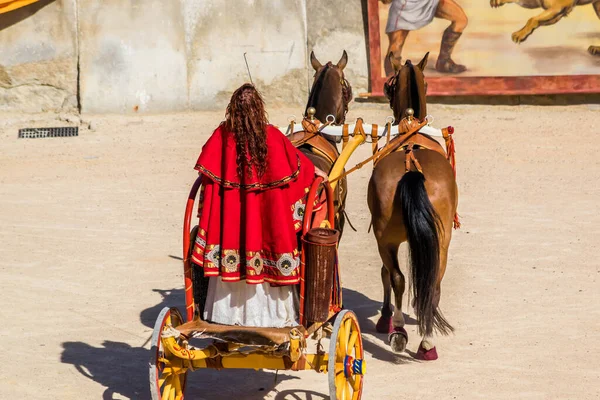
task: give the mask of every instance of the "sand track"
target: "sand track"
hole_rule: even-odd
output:
[[[597,258],[600,217],[596,208],[600,195],[600,158],[597,153],[598,107],[453,107],[432,105],[436,126],[455,125],[462,228],[454,234],[441,302],[443,313],[456,328],[456,335],[436,339],[440,360],[429,363],[415,362],[411,356],[420,342],[414,325],[408,325],[409,337],[408,354],[394,355],[374,328],[382,295],[379,274],[380,264],[372,235],[367,233],[369,216],[365,201],[370,165],[350,176],[348,214],[359,232],[346,231],[341,247],[345,302],[359,314],[364,335],[368,364],[364,399],[510,399],[596,399],[600,393],[600,263]],[[92,116],[96,131],[83,130],[78,138],[17,140],[17,129],[29,125],[25,116],[5,118],[0,130],[0,295],[2,323],[0,338],[4,367],[0,370],[0,398],[53,399],[148,399],[147,340],[161,307],[183,305],[181,262],[169,256],[180,256],[182,215],[188,190],[196,175],[192,169],[203,142],[222,118],[222,112],[146,116]],[[274,373],[266,371],[201,371],[191,374],[187,399],[328,399],[326,375],[280,372],[279,382],[273,391]],[[368,122],[382,122],[389,113],[384,105],[353,105],[349,118],[361,116]],[[273,121],[282,123],[300,108],[269,110]],[[362,146],[350,162],[351,166],[369,156],[370,146]]]

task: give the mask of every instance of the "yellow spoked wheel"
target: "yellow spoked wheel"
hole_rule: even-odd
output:
[[[183,323],[183,318],[177,308],[172,308],[164,307],[158,317],[154,329],[151,341],[151,353],[149,367],[150,388],[152,400],[183,400],[187,373],[187,370],[181,369],[181,363],[177,363],[175,358],[162,346],[161,335],[164,329],[168,326],[176,327]]]
[[[366,369],[366,364],[364,360],[362,340],[358,321],[354,313],[348,310],[342,310],[336,317],[330,341],[328,367],[330,396],[330,400],[357,400],[361,399],[364,376]]]

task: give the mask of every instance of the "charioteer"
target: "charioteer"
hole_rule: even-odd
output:
[[[263,98],[252,84],[245,84],[234,92],[226,111],[226,118],[213,133],[202,149],[195,168],[203,178],[199,206],[199,227],[192,254],[195,271],[205,278],[206,299],[202,319],[220,324],[262,327],[282,327],[298,325],[299,302],[296,287],[300,280],[299,271],[300,263],[298,234],[301,229],[306,194],[316,175],[326,179],[328,174],[316,168],[308,158],[294,147],[282,133],[268,122]]]

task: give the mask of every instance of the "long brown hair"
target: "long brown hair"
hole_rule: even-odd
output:
[[[265,110],[264,102],[260,94],[252,84],[244,84],[234,92],[226,111],[226,118],[225,125],[228,130],[233,133],[236,142],[237,162],[237,171],[241,180],[245,171],[251,178],[253,166],[259,177],[263,175],[266,169],[266,158],[267,154],[266,135],[266,128],[268,123],[267,114]]]

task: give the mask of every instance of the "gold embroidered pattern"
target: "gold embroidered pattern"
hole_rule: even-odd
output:
[[[231,273],[239,271],[240,259],[238,252],[234,250],[225,250],[223,256],[221,260],[226,272]]]
[[[249,266],[253,269],[256,275],[260,275],[262,273],[264,264],[261,256],[260,253],[255,253],[253,257],[248,262]]]
[[[196,165],[195,169],[201,172],[206,175],[214,181],[220,184],[225,187],[235,188],[240,189],[240,188],[247,189],[264,189],[278,186],[293,180],[299,175],[300,171],[300,158],[301,157],[297,156],[297,167],[295,171],[290,175],[275,181],[264,184],[258,182],[250,184],[243,184],[236,182],[229,181],[217,176],[206,168],[199,164]]]

